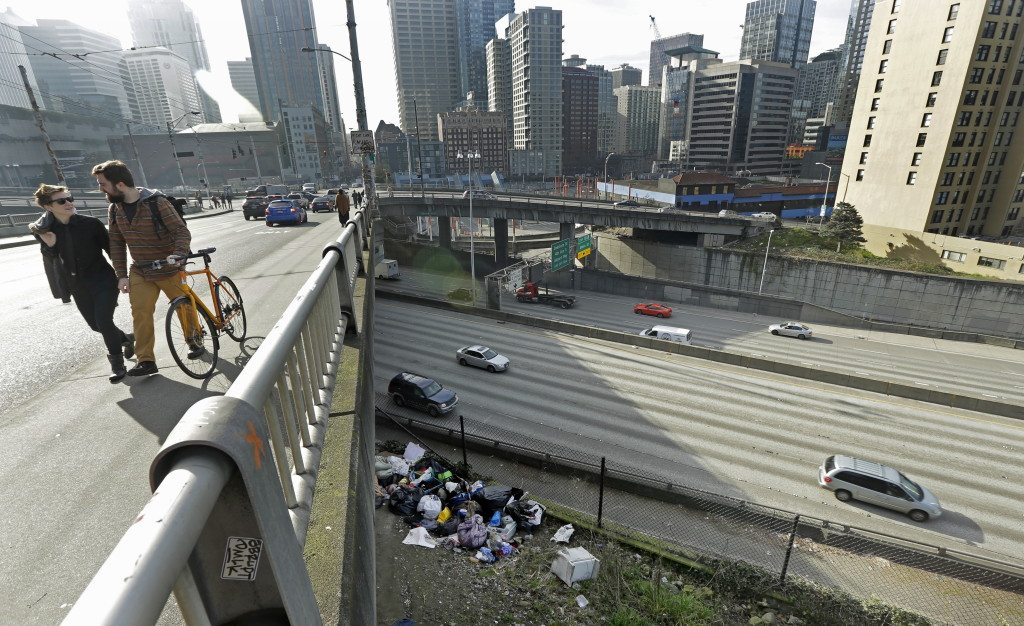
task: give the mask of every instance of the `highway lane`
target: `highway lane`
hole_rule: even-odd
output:
[[[377,300],[374,381],[380,399],[395,372],[407,370],[434,377],[459,393],[461,415],[520,433],[656,471],[685,484],[799,512],[960,549],[1018,557],[1024,529],[1019,501],[1024,497],[1024,472],[1017,460],[1024,449],[1024,424],[1015,420],[956,410],[631,347],[384,300]],[[847,453],[894,465],[932,489],[947,508],[944,517],[919,525],[902,515],[865,504],[842,504],[816,485],[816,469],[828,454]],[[453,350],[480,341],[513,359],[510,372],[499,375],[457,365]],[[457,415],[441,418],[457,426]]]
[[[249,336],[242,351],[232,340],[222,341],[219,371],[207,382],[189,379],[173,364],[162,337],[167,301],[162,297],[156,310],[158,376],[111,385],[105,380],[108,370],[100,337],[88,329],[73,306],[51,299],[36,246],[0,250],[0,286],[7,297],[6,322],[0,328],[0,446],[6,453],[0,456],[0,527],[4,528],[0,581],[4,623],[57,624],[91,577],[149,498],[148,467],[158,449],[183,412],[198,399],[223,392],[320,260],[323,244],[340,234],[336,214],[310,214],[310,223],[302,226],[267,228],[262,221],[245,222],[238,211],[221,216],[189,221],[194,249],[215,245],[212,268],[232,277],[240,288],[246,306]],[[127,297],[122,295],[116,318],[130,329]]]
[[[565,292],[577,296],[577,307],[568,310],[542,305],[517,303],[511,294],[502,293],[502,309],[510,312],[633,333],[656,324],[677,326],[693,330],[693,344],[753,356],[938,390],[1009,402],[1024,402],[1024,350],[820,324],[811,324],[815,337],[810,340],[771,336],[767,326],[783,320],[744,313],[664,302],[673,308],[673,317],[664,320],[632,314],[632,307],[639,299],[596,292],[577,290]],[[437,275],[404,267],[402,280],[384,287],[436,296],[439,292]],[[454,283],[457,277],[445,277],[445,284]]]

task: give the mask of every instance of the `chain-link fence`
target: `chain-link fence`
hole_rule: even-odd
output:
[[[436,420],[396,406],[385,394],[377,394],[378,416],[437,445],[435,449],[454,462],[465,461],[475,472],[576,511],[583,519],[671,544],[695,558],[747,563],[758,567],[780,583],[795,576],[869,602],[879,602],[922,615],[939,624],[1024,624],[1024,562],[1000,561],[872,531],[704,491],[679,484],[686,467],[674,473],[662,466],[654,470],[607,460],[591,452],[517,433],[485,422],[452,416]]]

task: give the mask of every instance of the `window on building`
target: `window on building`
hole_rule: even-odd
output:
[[[941,258],[950,261],[963,263],[966,258],[966,253],[949,250],[943,250],[941,254]]]
[[[988,10],[989,14],[995,15],[999,15],[1001,12],[1003,4],[1003,0],[990,0]],[[895,6],[893,12],[896,12],[896,8]]]
[[[977,100],[978,92],[977,90],[969,90],[965,92],[964,101],[964,105],[972,105],[976,104]]]
[[[931,223],[940,223],[942,219],[944,214],[944,210],[935,210],[932,215],[931,219]]]
[[[888,59],[882,59],[880,62],[878,72],[879,74],[883,74],[886,73],[888,65]]]
[[[935,105],[937,97],[937,92],[930,92],[927,97],[926,103],[926,107],[932,107]]]
[[[947,158],[947,167],[955,167],[959,165],[960,159],[960,152],[950,152]]]
[[[958,15],[959,3],[955,3],[950,6],[947,19],[950,20],[956,20]]]
[[[872,135],[870,134],[866,134],[864,138],[863,145],[863,147],[870,147]]]
[[[946,62],[948,54],[948,49],[941,49],[938,54],[937,60],[936,61],[936,65],[944,65]]]
[[[978,46],[975,58],[976,61],[987,61],[991,49],[990,45],[983,44]]]
[[[859,168],[856,172],[855,180],[858,181],[863,181],[864,177],[864,170]]]
[[[962,147],[964,144],[966,133],[962,132],[958,132],[954,134],[952,141],[952,147]]]
[[[969,75],[969,82],[972,84],[979,84],[982,82],[984,75],[984,68],[973,68]]]
[[[981,37],[990,39],[995,37],[997,23],[993,21],[986,21],[982,33]]]
[[[867,152],[861,152],[859,160],[859,164],[867,164],[868,154]]]
[[[895,19],[891,19],[888,24],[887,30],[887,34],[894,34],[897,20]]]
[[[883,54],[889,54],[891,51],[892,43],[892,39],[888,39],[884,41],[883,46]]]
[[[892,4],[891,13],[895,14],[895,13],[899,12],[901,6],[902,0],[892,0]]]
[[[922,117],[921,123],[921,127],[929,127],[931,124],[933,114],[929,112],[930,113],[924,113]]]
[[[874,91],[875,93],[879,93],[882,91],[884,83],[884,79],[877,79],[875,85]]]
[[[877,111],[879,106],[880,100],[881,99],[876,97],[872,99],[870,109],[872,111]]]
[[[983,256],[979,256],[978,262],[978,266],[988,267],[995,269],[1003,269],[1005,266],[1005,260],[997,259]]]
[[[934,71],[931,82],[931,86],[939,86],[941,83],[942,75],[942,71]]]
[[[906,185],[915,185],[917,178],[917,171],[911,171],[908,173]]]
[[[917,139],[916,143],[916,147],[924,147],[926,142],[927,137],[927,133],[919,133]]]
[[[869,116],[867,122],[867,129],[874,129],[875,127],[876,117],[874,116]]]
[[[951,43],[952,39],[954,28],[953,26],[949,26],[944,29],[944,33],[942,38],[941,43]]]
[[[974,207],[971,214],[970,220],[973,221],[977,220],[978,217],[980,213],[980,207]],[[983,197],[983,195],[984,191],[982,189],[981,193]],[[981,201],[981,197],[979,197],[979,201]]]
[[[1015,221],[1019,215],[1020,207],[1014,207],[1010,209],[1007,215],[1007,221]]]
[[[922,158],[922,152],[914,152],[912,157],[911,166],[919,166],[921,162]]]
[[[935,205],[945,205],[947,202],[949,194],[948,192],[939,192],[936,197]],[[933,222],[937,222],[941,221],[943,212],[942,210],[937,210],[933,215]]]

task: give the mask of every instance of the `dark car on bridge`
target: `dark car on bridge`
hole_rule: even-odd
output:
[[[408,372],[402,372],[393,377],[389,384],[388,392],[397,406],[408,406],[428,413],[434,418],[453,411],[458,401],[457,394],[451,390],[444,387],[432,379]]]
[[[248,221],[253,218],[260,218],[265,217],[268,202],[265,197],[259,196],[250,196],[243,202],[242,209],[244,218]]]

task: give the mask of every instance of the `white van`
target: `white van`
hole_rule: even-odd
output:
[[[305,192],[316,193],[316,183],[304,183],[302,186],[302,191]]]
[[[646,336],[669,341],[673,341],[689,345],[691,344],[691,331],[687,329],[667,326],[657,325],[639,332],[638,334],[642,336]]]
[[[397,260],[389,259],[384,259],[375,265],[374,273],[378,279],[398,279],[400,276]]]

